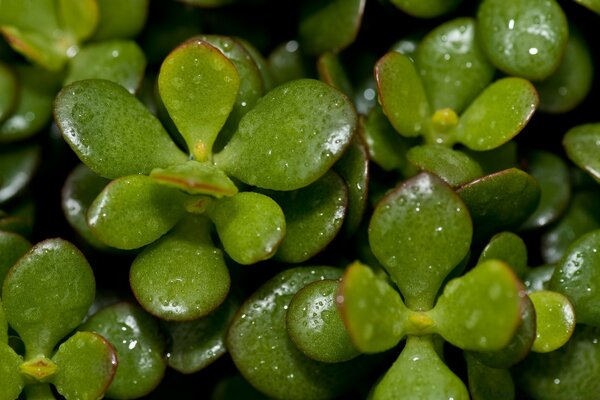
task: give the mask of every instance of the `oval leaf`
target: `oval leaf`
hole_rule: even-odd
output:
[[[499,369],[490,367],[481,362],[469,353],[465,353],[465,357],[467,364],[467,369],[469,390],[472,400],[494,400],[515,399],[515,386],[509,370],[505,369]]]
[[[22,236],[16,233],[0,231],[0,284],[3,283],[6,276],[9,270],[32,246],[30,242]],[[0,323],[0,333],[2,329],[2,325]],[[0,343],[4,343],[3,342],[0,338]]]
[[[585,124],[574,127],[567,132],[563,139],[563,145],[570,160],[591,175],[596,181],[600,182],[600,159],[597,154],[600,154],[600,123],[594,123],[590,124]]]
[[[529,296],[534,305],[536,313],[536,322],[537,332],[535,340],[532,347],[533,352],[545,353],[553,351],[561,347],[570,339],[575,327],[575,314],[573,306],[565,296],[559,293],[550,291],[538,291],[530,294]]]
[[[138,35],[144,26],[147,18],[149,4],[149,0],[130,0],[120,1],[116,6],[112,0],[96,0],[100,12],[98,26],[93,35],[94,40],[134,38]]]
[[[458,186],[480,177],[484,174],[480,165],[473,159],[465,153],[448,147],[443,145],[423,145],[412,147],[406,154],[407,159],[419,169],[433,173],[439,176],[451,186]]]
[[[431,18],[443,15],[449,12],[460,4],[462,0],[421,0],[417,1],[413,0],[391,0],[391,3],[406,13],[416,17],[425,18]]]
[[[0,61],[0,123],[7,117],[12,110],[17,99],[17,84],[16,77],[10,68]]]
[[[32,180],[40,162],[41,150],[41,146],[34,144],[20,145],[4,146],[0,151],[0,204],[6,202],[21,193],[24,189]]]
[[[521,279],[528,272],[527,259],[528,256],[525,242],[517,235],[511,232],[502,232],[493,236],[482,252],[479,258],[478,263],[489,260],[495,259],[505,262]]]
[[[25,385],[25,381],[20,371],[19,366],[23,361],[22,357],[16,354],[12,348],[6,342],[0,342],[0,387],[2,387],[2,391],[0,393],[0,400],[13,400],[18,398]]]

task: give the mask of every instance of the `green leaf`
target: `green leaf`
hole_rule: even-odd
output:
[[[473,225],[475,229],[475,237],[484,238],[501,231],[514,229],[521,225],[535,209],[539,203],[540,193],[539,185],[532,176],[516,168],[512,168],[488,175],[466,184],[458,188],[457,192],[465,203],[473,219]]]
[[[530,229],[545,226],[557,220],[563,213],[567,207],[571,196],[571,187],[568,183],[570,179],[568,166],[563,159],[549,152],[537,150],[530,153],[528,159],[529,172],[539,183],[541,192],[540,201],[536,209],[523,224],[522,229]]]
[[[478,263],[489,260],[495,259],[505,262],[515,273],[518,277],[522,278],[528,271],[527,257],[528,257],[526,244],[519,236],[511,232],[502,232],[493,236],[482,252],[479,258]]]
[[[356,114],[350,102],[342,93],[322,82],[309,79],[303,79],[280,85],[264,96],[254,109],[248,112],[240,122],[238,130],[222,151],[215,155],[214,161],[219,168],[248,184],[268,189],[281,190],[293,190],[306,186],[319,178],[339,159],[350,142],[356,125]]]
[[[25,385],[24,379],[20,372],[19,367],[23,360],[20,356],[16,354],[12,348],[4,341],[0,341],[0,387],[2,387],[2,391],[0,391],[0,400],[13,400],[18,398]]]
[[[574,1],[591,10],[597,13],[598,14],[600,14],[600,1],[596,0],[574,0]]]
[[[115,375],[106,393],[107,397],[119,399],[129,399],[142,397],[152,391],[161,381],[167,366],[165,354],[166,341],[156,320],[134,304],[122,302],[111,305],[97,312],[88,319],[78,330],[94,332],[105,338],[114,348],[118,362]]]
[[[480,165],[467,154],[443,145],[429,144],[431,145],[414,146],[407,152],[406,156],[409,161],[421,170],[427,171],[436,174],[450,185],[455,187],[476,179],[483,175],[483,171]]]
[[[428,33],[416,49],[415,62],[433,110],[449,108],[460,114],[473,100],[492,80],[494,76],[495,69],[488,61],[475,39],[475,22],[473,18],[463,17],[446,22]]]
[[[284,238],[286,233],[286,222],[284,214],[281,208],[273,199],[260,193],[248,192],[241,192],[231,197],[225,198],[211,204],[207,211],[209,216],[214,222],[220,239],[227,254],[235,261],[241,264],[252,264],[269,258],[273,255]]]
[[[309,259],[324,249],[335,237],[342,226],[348,205],[348,190],[346,185],[339,175],[332,171],[328,171],[325,175],[311,185],[295,191],[281,192],[266,192],[269,196],[279,204],[285,216],[286,226],[286,233],[274,256],[276,260],[288,263],[299,263]]]
[[[246,400],[269,400],[270,398],[253,387],[243,378],[241,374],[238,373],[233,375],[227,376],[219,380],[216,384],[210,398],[212,400],[221,400],[240,399],[242,398]]]
[[[469,353],[465,353],[465,357],[467,365],[468,382],[470,395],[472,400],[506,400],[515,398],[515,386],[509,370],[494,368],[487,366]]]
[[[534,305],[536,314],[536,327],[537,332],[535,340],[532,347],[532,351],[543,353],[554,351],[564,345],[571,337],[575,328],[575,316],[574,307],[565,296],[559,293],[550,291],[537,291],[529,294],[529,296]]]
[[[186,160],[187,156],[178,149],[160,123],[141,102],[121,86],[113,82],[104,80],[86,80],[73,83],[63,88],[57,96],[54,109],[56,121],[66,141],[84,163],[100,176],[112,179],[126,175],[142,173],[146,174],[156,167],[166,167]]]
[[[405,306],[398,292],[384,279],[375,275],[371,269],[359,262],[355,262],[348,267],[343,276],[336,300],[340,309],[343,320],[354,345],[361,351],[367,353],[381,352],[393,348],[405,336],[407,329],[407,319],[409,310]]]
[[[0,62],[0,123],[11,113],[17,100],[17,84],[16,77],[11,68],[2,62]]]
[[[154,241],[170,230],[181,218],[185,214],[184,202],[189,201],[190,197],[175,189],[159,184],[149,177],[142,175],[131,175],[113,181],[107,185],[90,206],[87,217],[88,223],[94,235],[105,244],[121,249],[132,249],[141,247]]]
[[[408,336],[405,347],[399,357],[374,388],[372,394],[369,398],[373,400],[385,400],[410,398],[427,399],[443,399],[466,400],[470,398],[465,386],[459,378],[444,364],[435,350],[431,336],[420,337],[416,336]]]
[[[90,37],[96,29],[99,17],[98,5],[96,0],[59,0],[56,6],[57,14],[57,18],[61,26],[65,33],[73,37],[75,41],[80,42]]]
[[[403,183],[387,195],[378,203],[369,225],[369,242],[376,257],[386,268],[404,296],[407,306],[411,309],[421,311],[431,308],[436,295],[444,278],[466,255],[470,247],[472,231],[471,219],[464,204],[448,185],[432,174],[422,173]]]
[[[592,123],[579,125],[570,129],[563,138],[563,145],[566,151],[568,158],[578,166],[592,176],[596,181],[600,182],[600,159],[598,155],[600,152],[600,123]]]
[[[235,185],[224,172],[217,168],[211,162],[199,162],[194,160],[190,160],[184,163],[178,164],[164,169],[158,168],[151,171],[150,177],[155,181],[166,186],[176,188],[192,195],[200,194],[205,195],[210,195],[218,198],[235,195],[238,191]]]
[[[443,15],[449,12],[458,6],[462,0],[391,0],[392,5],[393,4],[401,10],[413,16],[421,18],[431,18]]]
[[[389,52],[377,61],[375,68],[375,76],[377,81],[379,100],[385,114],[396,131],[402,135],[409,137],[422,135],[431,115],[430,107],[424,87],[416,68],[413,63],[408,57],[396,52]]]
[[[9,270],[17,261],[22,256],[32,247],[31,243],[21,235],[10,232],[0,231],[0,285],[2,284]],[[2,324],[0,324],[0,335],[2,335]],[[0,336],[0,343],[3,343],[3,341]],[[1,289],[0,294],[1,296]]]
[[[317,60],[317,68],[320,80],[336,88],[348,96],[351,96],[353,92],[352,86],[343,64],[338,54],[331,52],[322,53]]]
[[[53,382],[59,393],[69,399],[96,399],[102,397],[114,377],[117,366],[117,356],[111,344],[98,334],[87,332],[77,332],[59,347],[52,359],[58,367],[56,374],[53,378]]]
[[[286,317],[286,327],[291,339],[302,352],[309,357],[318,361],[334,363],[350,360],[360,354],[353,344],[347,332],[336,305],[336,296],[339,284],[339,280],[320,280],[312,283],[299,290],[290,302]]]
[[[304,266],[284,271],[269,280],[247,299],[235,316],[228,333],[227,342],[230,353],[237,368],[252,385],[268,396],[293,400],[332,398],[340,395],[358,375],[365,360],[358,359],[343,363],[322,363],[306,357],[293,343],[289,337],[285,325],[287,309],[294,294],[303,287],[315,281],[326,279],[339,279],[342,271],[331,267],[308,267]],[[259,335],[262,340],[256,340]]]
[[[128,90],[132,94],[136,92],[140,85],[143,77],[146,64],[146,60],[142,51],[134,41],[116,40],[90,44],[84,47],[75,57],[70,60],[68,73],[64,83],[67,84],[80,80],[89,79],[104,79],[112,81],[121,85]]]
[[[555,269],[556,269],[555,265],[543,265],[530,269],[528,273],[524,278],[523,281],[526,286],[529,294],[536,291],[549,290],[550,282]]]
[[[85,316],[94,299],[95,289],[95,282],[92,270],[84,256],[75,246],[61,239],[49,239],[37,244],[15,264],[5,279],[2,292],[5,312],[8,321],[25,343],[27,358],[35,357],[40,354],[49,355],[57,342],[77,326]]]
[[[179,223],[174,230],[143,250],[135,259],[130,270],[130,281],[131,287],[139,303],[150,313],[166,320],[190,320],[207,315],[224,301],[230,286],[230,277],[221,251],[213,245],[210,235],[211,223],[204,217],[188,216]]]
[[[267,61],[268,68],[273,79],[274,86],[297,79],[302,79],[308,77],[308,66],[298,42],[293,39],[276,47],[269,55]]]
[[[40,162],[41,154],[41,147],[34,143],[32,144],[18,144],[10,146],[3,146],[0,149],[0,204],[9,201],[22,192],[32,180]]]
[[[550,289],[566,296],[574,306],[578,322],[595,326],[600,326],[600,297],[598,293],[600,289],[600,230],[596,230],[582,236],[570,245],[558,264],[550,282]]]
[[[348,46],[355,40],[360,26],[365,5],[365,0],[329,0],[325,1],[317,0],[303,2],[300,12],[299,31],[300,42],[308,54],[319,54],[329,51],[338,51]]]
[[[446,286],[435,307],[431,312],[431,317],[435,322],[435,330],[449,342],[458,347],[466,350],[487,351],[499,350],[508,345],[520,323],[521,305],[524,288],[509,266],[499,260],[490,260],[479,264],[473,269],[464,275],[449,282]]]
[[[147,17],[149,4],[149,0],[121,0],[117,5],[111,0],[97,0],[100,15],[97,29],[94,31],[93,40],[120,39],[133,38],[137,36],[144,27]]]
[[[8,324],[5,313],[4,308],[1,301],[0,302],[0,347],[4,345],[4,344],[8,344]]]
[[[189,152],[199,161],[205,161],[211,158],[213,144],[219,132],[225,123],[235,103],[240,86],[240,77],[234,64],[219,50],[203,40],[193,39],[179,46],[170,53],[162,64],[158,78],[158,86],[161,98],[179,131],[185,140]]]
[[[558,3],[554,0],[533,0],[525,2],[518,0],[485,0],[480,5],[477,16],[478,22],[478,34],[482,48],[494,65],[509,75],[514,75],[533,80],[542,80],[551,75],[558,67],[562,58],[568,37],[568,26],[566,16]]]
[[[260,51],[251,43],[247,40],[240,37],[236,37],[236,41],[243,46],[253,60],[257,67],[261,76],[264,87],[264,92],[271,90],[275,85],[268,66],[267,61]]]
[[[521,131],[531,118],[538,104],[539,100],[537,93],[533,85],[525,79],[509,77],[498,80],[486,88],[469,106],[462,115],[456,128],[450,132],[453,138],[473,150],[479,151],[492,149],[498,147],[511,139]]]
[[[168,352],[168,366],[182,373],[189,374],[199,371],[211,364],[227,352],[225,345],[225,339],[229,325],[239,307],[238,301],[230,296],[212,313],[204,317],[189,321],[176,322],[172,321],[166,322],[165,326],[170,338],[170,346]]]
[[[592,55],[587,43],[582,35],[574,26],[570,26],[569,37],[563,58],[559,67],[550,77],[543,81],[535,84],[540,96],[540,110],[544,112],[553,113],[563,113],[572,110],[583,101],[589,92],[592,86],[593,74],[593,69]]]

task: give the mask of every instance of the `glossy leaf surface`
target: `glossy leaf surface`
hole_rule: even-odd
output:
[[[527,257],[528,258],[526,243],[517,235],[511,232],[502,232],[493,236],[482,252],[479,258],[478,263],[489,260],[495,259],[505,262],[521,279],[528,271]]]
[[[600,229],[584,235],[571,244],[559,262],[550,282],[550,289],[563,294],[570,300],[574,307],[578,322],[596,326],[600,326],[600,297],[597,293],[600,289]]]
[[[464,353],[467,364],[468,384],[472,400],[492,400],[515,399],[515,386],[509,371],[510,370],[493,368],[485,365],[476,358],[468,353]]]
[[[596,0],[574,0],[574,1],[595,12],[600,15],[600,1]]]
[[[146,64],[146,60],[143,52],[135,42],[122,40],[114,40],[95,43],[86,46],[69,62],[69,70],[66,78],[64,84],[68,84],[78,80],[89,79],[105,79],[118,83],[128,90],[132,94],[136,92],[141,83],[143,77]]]
[[[433,18],[447,13],[456,7],[461,3],[461,0],[392,0],[391,2],[398,8],[407,13],[416,17],[425,18]]]
[[[25,384],[25,382],[19,370],[19,366],[23,361],[21,357],[15,353],[13,349],[6,343],[3,341],[0,345],[0,384],[2,388],[0,395],[0,400],[13,400],[18,398]]]
[[[21,193],[26,186],[30,183],[40,162],[41,151],[41,147],[35,144],[23,145],[4,146],[0,151],[0,204],[6,202]]]
[[[375,67],[375,75],[378,87],[379,100],[385,113],[392,125],[401,135],[409,137],[422,134],[431,112],[425,89],[414,64],[408,57],[396,52],[390,52],[383,56],[377,63]]]
[[[466,255],[471,242],[472,226],[468,211],[458,196],[440,179],[428,173],[422,173],[405,182],[383,198],[377,205],[369,225],[369,241],[374,254],[385,267],[404,296],[407,306],[412,309],[425,310],[431,308],[436,294],[444,278]]]
[[[332,52],[327,52],[320,55],[317,61],[317,68],[319,76],[319,79],[336,88],[345,94],[351,96],[353,91],[351,83],[345,69],[345,67],[339,55]]]
[[[431,336],[420,337],[414,336],[409,336],[405,347],[397,360],[376,385],[370,398],[374,400],[387,400],[405,398],[436,399],[443,399],[466,400],[470,398],[465,386],[462,382],[442,361],[434,348]]]
[[[57,11],[57,17],[66,33],[74,37],[75,40],[80,42],[90,37],[97,27],[99,16],[98,6],[96,0],[59,0],[56,5]]]
[[[2,122],[9,114],[12,110],[17,98],[17,83],[15,75],[9,67],[5,63],[0,63],[0,122]]]
[[[423,145],[413,147],[407,152],[406,156],[409,161],[420,169],[437,175],[453,187],[461,185],[478,178],[483,175],[483,171],[480,165],[466,154],[460,151],[441,145]]]
[[[59,393],[69,399],[92,399],[102,397],[113,378],[117,367],[117,357],[112,345],[101,336],[90,332],[77,332],[60,346],[52,359],[58,366],[57,372],[52,380]]]
[[[524,288],[516,276],[506,264],[497,260],[490,260],[479,264],[473,269],[464,275],[449,282],[446,286],[435,307],[432,311],[432,318],[436,323],[436,329],[447,341],[460,348],[468,350],[485,351],[500,350],[508,344],[520,323],[521,298]]]
[[[530,269],[528,273],[524,278],[523,282],[526,286],[529,293],[542,290],[550,290],[550,281],[554,272],[556,268],[555,265],[543,265]]]
[[[570,160],[588,173],[596,180],[600,182],[600,159],[598,155],[600,151],[600,123],[592,123],[577,126],[569,130],[563,138],[563,145]]]
[[[329,51],[338,51],[346,47],[352,43],[357,36],[361,21],[365,5],[365,0],[329,0],[325,1],[313,0],[302,3],[301,14],[299,25],[299,37],[303,47],[309,54],[319,54]]]
[[[234,105],[240,86],[240,78],[235,66],[221,51],[204,41],[195,39],[184,43],[171,52],[162,64],[158,79],[158,84],[160,95],[172,119],[185,140],[189,152],[199,161],[204,161],[208,159],[211,153],[213,144],[217,135],[225,123]]]
[[[277,46],[269,55],[267,59],[267,64],[275,86],[290,81],[297,79],[302,79],[308,76],[308,69],[303,52],[300,48],[299,43],[295,40],[291,40]]]
[[[316,80],[304,79],[280,85],[264,96],[254,109],[248,112],[241,120],[237,131],[222,151],[214,156],[215,164],[229,174],[248,184],[268,189],[283,190],[294,190],[312,183],[321,176],[339,159],[350,142],[356,125],[356,114],[350,102],[342,93],[326,84]],[[306,154],[312,154],[308,160]]]
[[[9,270],[17,261],[23,255],[31,248],[31,243],[21,235],[10,232],[0,231],[0,283],[4,282],[4,279]],[[0,322],[0,334],[1,336],[2,325]],[[3,343],[0,337],[0,343]],[[0,294],[1,296],[1,289]]]
[[[543,353],[551,352],[559,348],[568,342],[575,328],[575,314],[573,306],[565,296],[559,293],[550,291],[537,291],[529,294],[529,296],[534,305],[536,312],[536,338],[532,347],[532,351]]]
[[[114,378],[107,391],[106,395],[111,398],[121,399],[142,397],[154,389],[161,381],[167,365],[165,357],[166,340],[160,331],[157,321],[137,306],[131,303],[118,303],[100,310],[89,318],[78,330],[94,332],[99,334],[112,344],[116,353],[118,364]]]
[[[120,1],[116,7],[112,0],[97,0],[100,15],[98,26],[93,37],[96,40],[133,38],[140,33],[145,24],[148,11],[149,0],[128,0]]]
[[[95,293],[95,282],[91,267],[81,252],[71,244],[61,239],[49,239],[37,244],[15,264],[4,281],[2,299],[8,322],[19,334],[26,346],[27,355],[50,354],[56,343],[77,326],[85,316],[92,303]],[[68,290],[65,290],[65,282],[69,282]],[[32,293],[44,294],[39,296],[32,296]]]
[[[121,249],[132,249],[141,247],[154,241],[170,230],[181,218],[185,211],[183,204],[189,197],[175,189],[161,185],[145,175],[130,175],[113,181],[104,188],[89,208],[87,219],[93,233],[97,238],[106,244]]]
[[[306,187],[295,191],[283,192],[267,192],[281,207],[285,216],[286,224],[286,234],[275,255],[275,259],[289,263],[299,263],[307,260],[325,248],[334,238],[342,226],[348,205],[348,190],[345,183],[338,174],[330,171],[317,181]]]
[[[509,77],[501,79],[488,86],[469,106],[462,115],[457,126],[452,132],[454,138],[472,150],[483,151],[495,148],[508,141],[520,132],[532,116],[538,104],[539,100],[536,90],[530,82],[520,78]]]
[[[214,203],[212,207],[208,210],[208,214],[216,226],[217,232],[225,250],[230,257],[240,264],[252,264],[270,258],[275,252],[286,235],[286,221],[284,213],[279,205],[269,197],[259,193],[249,192],[241,192],[231,197],[224,198]]]
[[[385,351],[397,345],[407,332],[407,316],[409,311],[405,306],[398,292],[384,279],[375,275],[370,268],[357,262],[348,267],[342,279],[336,300],[340,309],[345,325],[355,346],[361,351],[367,353],[373,353]]]
[[[190,217],[182,220],[174,230],[143,250],[133,262],[130,272],[130,284],[139,303],[150,313],[167,320],[190,320],[207,315],[224,301],[230,286],[230,277],[221,251],[214,246],[210,237],[210,223],[205,217]]]
[[[542,80],[551,75],[559,66],[568,39],[568,27],[566,17],[560,6],[556,1],[536,0],[524,2],[519,0],[485,0],[479,8],[477,16],[481,45],[492,63],[507,74],[519,76],[533,80]]]
[[[286,316],[286,327],[291,339],[302,352],[309,357],[318,361],[335,363],[349,360],[357,356],[359,352],[352,343],[336,305],[336,299],[339,284],[339,280],[322,280],[310,284],[301,289],[291,300]]]
[[[178,149],[160,123],[142,103],[121,86],[113,82],[102,80],[86,80],[73,83],[65,87],[57,96],[54,109],[56,120],[67,142],[82,161],[95,172],[101,176],[111,179],[130,174],[149,173],[153,168],[164,167],[187,160],[186,155]]]
[[[475,39],[475,19],[464,17],[448,21],[428,33],[418,46],[415,56],[415,62],[433,110],[449,108],[460,114],[482,90],[491,82],[494,75],[495,69],[488,61]]]

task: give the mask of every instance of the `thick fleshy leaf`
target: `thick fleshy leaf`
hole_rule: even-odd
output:
[[[508,74],[519,76],[533,80],[542,80],[551,75],[558,67],[562,58],[568,37],[568,26],[566,17],[559,4],[554,0],[531,0],[526,2],[519,0],[485,0],[480,5],[477,16],[478,20],[478,34],[482,48],[494,65]]]
[[[17,261],[23,255],[31,248],[31,243],[21,235],[10,232],[0,231],[0,286],[4,281],[4,279],[10,269]],[[2,331],[2,325],[0,322],[0,343],[4,343],[1,339]],[[2,294],[0,289],[0,295]]]
[[[369,242],[376,257],[388,271],[402,293],[409,308],[421,311],[431,308],[436,295],[444,278],[466,255],[470,247],[472,232],[471,218],[464,204],[448,185],[435,176],[427,173],[422,173],[406,181],[386,196],[378,203],[369,225]]]
[[[354,345],[361,351],[367,353],[381,352],[396,346],[406,333],[408,323],[407,319],[409,311],[405,306],[398,292],[384,279],[375,275],[371,269],[355,261],[344,273],[336,300],[340,309],[343,320]]]
[[[0,400],[13,400],[18,398],[22,390],[25,385],[25,381],[19,370],[19,366],[23,361],[21,357],[15,353],[13,349],[5,342],[0,342],[0,386],[2,389],[0,392]]]
[[[339,159],[350,142],[356,125],[356,114],[350,101],[341,92],[322,82],[309,79],[303,79],[280,85],[264,96],[254,109],[248,112],[240,122],[238,130],[222,151],[215,155],[214,161],[219,168],[248,184],[268,189],[281,190],[294,190],[308,185],[320,177]]]
[[[528,257],[526,244],[519,236],[511,232],[502,232],[493,236],[482,252],[479,258],[478,263],[489,260],[496,259],[504,262],[516,273],[518,277],[523,278],[528,271]]]
[[[26,144],[22,145],[3,146],[0,150],[0,204],[8,201],[20,193],[31,182],[40,162],[41,154],[41,146],[34,144]]]
[[[499,369],[490,367],[486,365],[469,353],[465,353],[467,368],[469,391],[472,400],[506,400],[515,398],[515,386],[510,373],[508,369]]]
[[[267,194],[279,204],[285,216],[286,230],[285,237],[277,249],[275,259],[289,263],[299,263],[307,260],[323,250],[335,237],[342,226],[348,205],[348,190],[346,185],[339,175],[329,170],[325,175],[311,185],[295,191],[281,192],[267,192]]]
[[[221,400],[240,399],[242,398],[246,400],[270,400],[270,398],[253,387],[245,380],[241,374],[238,373],[233,375],[227,376],[219,380],[216,384],[210,398],[212,400]]]
[[[600,202],[600,194],[591,191],[575,193],[569,207],[561,219],[547,231],[542,234],[540,239],[541,243],[541,252],[544,262],[551,264],[558,262],[570,244],[575,240],[584,234],[600,228],[600,211],[597,206]]]
[[[342,270],[330,267],[309,267],[305,266],[284,271],[265,283],[240,308],[230,327],[227,339],[228,347],[236,367],[251,384],[268,396],[293,400],[304,400],[330,398],[340,395],[360,372],[366,362],[361,358],[342,363],[322,363],[306,357],[292,342],[285,327],[286,312],[290,301],[296,292],[310,283],[325,279],[339,279]]]
[[[415,66],[409,58],[397,52],[393,51],[383,56],[377,63],[375,67],[375,75],[378,87],[379,100],[385,113],[392,125],[401,135],[409,137],[421,135],[429,122],[431,112],[425,89]]]
[[[276,47],[269,55],[267,60],[267,64],[275,86],[293,80],[305,78],[309,76],[307,63],[297,41],[291,40]]]
[[[598,14],[600,14],[600,1],[596,0],[573,0],[576,2],[593,11],[597,13]]]
[[[569,202],[571,195],[571,186],[568,184],[569,180],[569,170],[567,165],[563,159],[549,152],[538,150],[530,153],[528,157],[528,171],[539,183],[541,192],[540,201],[536,209],[523,224],[521,228],[528,229],[537,228],[550,224],[559,218],[565,210]]]
[[[309,284],[296,293],[290,302],[286,317],[286,327],[291,339],[302,352],[309,357],[318,361],[335,363],[349,360],[361,354],[353,344],[348,334],[336,305],[336,297],[339,284],[339,280],[323,280]]]
[[[519,390],[526,395],[536,399],[555,399],[559,400],[576,399],[592,399],[596,393],[600,393],[600,381],[598,377],[600,373],[600,329],[584,325],[578,325],[573,335],[567,344],[561,348],[553,352],[542,354],[533,352],[522,364],[518,365],[513,375]]]
[[[592,56],[589,48],[583,36],[572,26],[570,26],[569,38],[562,61],[559,67],[550,77],[543,81],[535,84],[540,96],[540,110],[544,112],[555,113],[561,113],[569,111],[573,109],[582,102],[589,92],[592,86],[593,70]]]
[[[591,123],[577,126],[569,130],[563,138],[563,145],[570,160],[588,173],[595,179],[600,182],[600,157],[597,156],[600,154],[600,123]]]
[[[481,239],[501,231],[514,229],[522,224],[536,208],[539,202],[540,194],[539,185],[535,179],[526,173],[516,168],[512,168],[492,174],[483,177],[459,187],[457,192],[465,203],[472,217],[476,236]]]
[[[549,290],[550,286],[550,282],[555,269],[556,269],[555,265],[543,265],[530,269],[527,275],[523,278],[523,282],[527,288],[528,293],[544,290]]]
[[[3,306],[2,307],[2,303],[0,300],[0,347],[4,345],[4,344],[8,344],[8,324]]]
[[[72,36],[78,43],[88,38],[96,29],[99,17],[99,10],[96,0],[59,0],[56,6],[57,14],[57,18],[66,34]]]
[[[390,0],[394,5],[406,13],[416,17],[425,18],[431,18],[443,15],[449,12],[458,6],[462,0]]]
[[[75,57],[70,60],[68,73],[65,82],[67,84],[80,80],[87,79],[103,79],[110,80],[119,84],[126,88],[131,93],[135,93],[139,87],[144,74],[146,63],[145,57],[142,51],[136,43],[132,41],[118,40],[95,43],[85,46]]]
[[[431,316],[435,323],[435,330],[449,342],[458,347],[466,350],[487,351],[499,350],[508,345],[520,323],[521,305],[524,288],[522,284],[508,265],[501,261],[495,260],[490,260],[479,264],[473,269],[464,275],[449,282],[437,302],[435,307],[431,312]]]
[[[235,185],[224,172],[217,168],[211,162],[199,162],[194,160],[190,160],[184,163],[178,164],[164,169],[158,168],[151,171],[150,177],[160,184],[179,189],[189,194],[197,194],[210,195],[219,198],[236,194],[239,191]]]
[[[517,167],[519,162],[518,147],[515,141],[509,141],[500,146],[490,150],[484,151],[477,151],[466,148],[462,150],[480,164],[486,174],[489,174],[514,167]]]
[[[189,321],[178,322],[170,321],[166,323],[166,329],[170,337],[170,344],[167,355],[168,365],[181,373],[190,374],[205,368],[227,352],[225,341],[227,330],[232,319],[239,306],[239,302],[230,296],[212,313],[204,317]]]
[[[559,293],[551,291],[539,291],[528,294],[534,305],[536,314],[536,337],[532,347],[532,351],[543,353],[554,351],[564,345],[571,337],[575,328],[575,314],[573,306],[565,296]]]
[[[72,83],[61,90],[56,99],[54,108],[55,118],[67,142],[82,161],[95,172],[101,176],[112,179],[130,174],[147,173],[158,167],[166,167],[186,160],[187,156],[178,149],[160,123],[140,101],[119,84],[104,80],[85,80]]]
[[[473,150],[490,150],[499,146],[510,140],[521,131],[531,118],[538,104],[539,100],[537,93],[533,85],[526,80],[520,78],[508,77],[499,80],[488,86],[469,106],[462,115],[456,128],[450,132],[453,138]]]
[[[59,347],[52,359],[58,366],[56,375],[51,379],[59,393],[69,399],[96,399],[102,397],[113,379],[117,368],[117,356],[115,350],[110,343],[100,335],[89,332],[77,332]]]
[[[578,323],[600,326],[600,298],[599,294],[600,288],[600,230],[596,230],[582,236],[570,245],[558,264],[550,283],[550,289],[563,294],[570,300],[574,307]]]
[[[157,320],[132,303],[118,303],[100,310],[89,318],[78,330],[98,333],[113,345],[118,360],[118,364],[114,378],[107,391],[106,396],[117,399],[129,399],[142,397],[154,389],[161,381],[167,365],[165,354],[166,340],[162,335]]]
[[[220,239],[226,252],[232,259],[241,264],[252,264],[270,258],[275,252],[286,235],[286,218],[281,208],[273,199],[260,193],[248,192],[241,192],[231,197],[224,198],[211,204],[207,211],[209,216],[214,222]]]
[[[94,33],[93,38],[95,40],[118,39],[133,38],[139,34],[145,24],[148,12],[149,0],[120,0],[117,5],[111,0],[96,0],[98,4],[100,16],[98,26]]]
[[[84,256],[75,246],[61,239],[49,239],[37,244],[15,264],[5,279],[3,287],[3,302],[8,322],[17,332],[25,344],[28,355],[50,354],[56,343],[77,326],[85,316],[92,303],[95,292],[95,282],[92,270]]]
[[[483,175],[483,171],[480,165],[465,153],[448,147],[443,145],[436,145],[432,144],[412,147],[406,154],[407,159],[419,169],[433,173],[440,177],[450,185],[454,187],[476,179]]]
[[[369,398],[373,400],[383,400],[411,398],[426,399],[443,399],[466,400],[470,398],[464,383],[442,362],[434,347],[431,336],[420,337],[416,336],[409,336],[405,347],[399,357],[374,388]]]
[[[174,230],[143,250],[133,262],[130,272],[130,284],[139,303],[149,312],[163,319],[170,320],[189,320],[205,316],[221,304],[229,291],[230,283],[229,272],[225,264],[222,252],[213,245],[210,235],[211,222],[204,217],[188,216],[182,220]]]
[[[10,114],[17,100],[17,84],[16,77],[10,68],[4,63],[0,62],[0,123]]]
[[[355,40],[360,26],[365,5],[365,0],[329,0],[325,1],[317,0],[310,0],[302,3],[301,13],[299,25],[299,36],[303,47],[309,54],[319,54],[329,51],[338,51],[348,46]]]
[[[320,55],[317,61],[317,68],[320,80],[321,80],[336,88],[348,96],[351,96],[353,92],[351,83],[338,54],[331,52],[327,52]]]
[[[433,110],[449,108],[460,114],[471,102],[493,79],[495,68],[491,65],[475,40],[475,22],[473,18],[463,17],[446,22],[429,33],[421,42],[417,48],[415,61]]]
[[[105,244],[99,240],[93,235],[87,222],[87,213],[94,200],[106,186],[110,181],[97,175],[84,164],[78,164],[69,175],[66,180],[62,189],[62,196],[61,203],[63,211],[67,220],[76,231],[80,235],[89,243],[98,248],[106,248]]]
[[[210,158],[213,144],[219,132],[225,123],[235,103],[240,86],[240,77],[235,66],[222,52],[205,41],[198,39],[194,39],[184,43],[172,51],[162,64],[158,78],[158,86],[161,98],[179,131],[185,140],[189,152],[199,161],[205,161]]]
[[[247,40],[237,36],[236,41],[243,46],[253,60],[257,67],[261,76],[263,84],[263,90],[266,92],[271,90],[275,85],[274,81],[268,66],[267,61],[261,52],[251,43]]]
[[[94,235],[105,244],[121,249],[132,249],[141,247],[154,241],[170,230],[181,218],[185,214],[184,202],[189,201],[190,197],[174,188],[164,186],[143,175],[132,175],[117,179],[108,184],[93,202],[88,210],[87,221]]]

